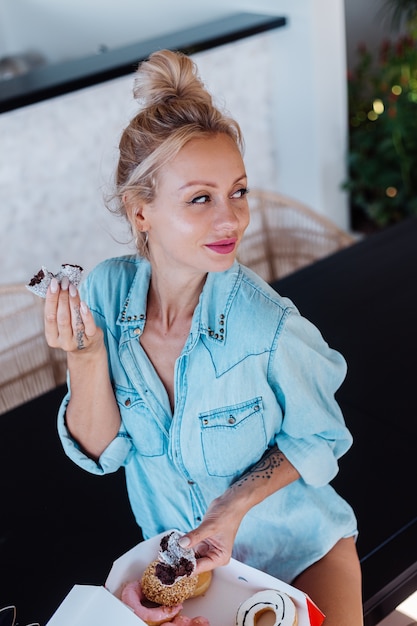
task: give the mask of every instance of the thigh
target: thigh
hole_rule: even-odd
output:
[[[353,537],[341,540],[320,560],[308,568],[293,581],[293,585],[307,594],[326,616],[324,626],[363,626],[362,591],[361,570]]]

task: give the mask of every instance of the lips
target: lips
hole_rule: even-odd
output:
[[[219,254],[225,254],[223,255],[229,254],[235,250],[236,246],[237,238],[230,238],[228,239],[220,240],[206,245],[206,247],[215,252]]]

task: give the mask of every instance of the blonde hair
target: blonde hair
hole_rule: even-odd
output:
[[[116,174],[116,187],[113,199],[115,203],[114,212],[129,219],[139,253],[146,256],[146,240],[142,233],[136,232],[133,216],[128,213],[124,199],[128,196],[133,206],[136,200],[150,202],[154,199],[157,187],[157,171],[175,156],[188,141],[195,138],[207,137],[222,133],[232,138],[239,150],[243,153],[243,138],[238,123],[214,106],[212,98],[199,77],[197,68],[194,62],[184,54],[167,50],[162,50],[152,54],[148,59],[140,64],[135,76],[133,93],[141,108],[123,132],[119,144],[119,158]]]

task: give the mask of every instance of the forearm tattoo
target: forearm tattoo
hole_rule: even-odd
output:
[[[78,306],[76,309],[76,334],[77,350],[81,350],[85,348],[84,339],[84,327],[81,316],[80,309]]]
[[[234,483],[237,487],[241,486],[248,481],[254,481],[257,479],[270,479],[275,470],[283,464],[285,458],[281,451],[275,446],[267,451],[258,462],[254,465]]]

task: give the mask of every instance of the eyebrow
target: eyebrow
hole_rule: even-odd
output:
[[[217,186],[218,185],[209,181],[201,180],[193,180],[195,181],[190,181],[181,186],[179,190],[187,189],[186,188],[194,186],[204,186],[216,188]],[[240,181],[240,180],[248,178],[247,177],[246,171],[245,173],[235,179],[232,184],[233,185]]]

